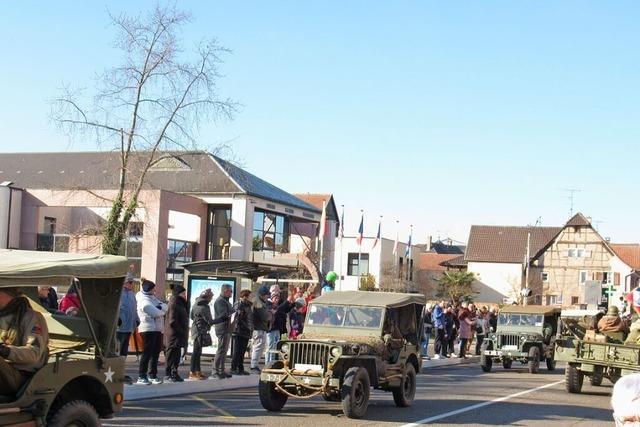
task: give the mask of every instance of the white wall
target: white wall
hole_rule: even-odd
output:
[[[476,276],[477,280],[488,287],[487,292],[484,291],[482,286],[477,286],[476,291],[481,292],[473,298],[478,301],[501,303],[500,296],[504,297],[513,298],[512,291],[514,287],[520,288],[522,281],[522,265],[518,263],[511,264],[505,263],[469,262],[467,268],[468,272],[473,272]]]
[[[20,228],[22,205],[22,190],[4,186],[0,186],[0,248],[9,248],[18,249],[20,246]]]
[[[627,275],[632,274],[633,269],[621,260],[618,256],[611,257],[610,264],[611,270],[614,274],[618,273],[620,277],[620,282],[619,286],[615,287],[615,294],[611,297],[614,297],[609,301],[610,305],[615,304],[619,304],[619,298],[624,296],[626,293],[630,292],[630,284],[628,284],[629,280],[625,280]]]

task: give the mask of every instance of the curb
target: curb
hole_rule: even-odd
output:
[[[435,368],[442,368],[455,365],[469,364],[479,362],[480,356],[471,356],[473,357],[461,359],[460,358],[444,359],[432,359],[427,361],[423,361],[422,368],[422,372]]]
[[[169,397],[190,394],[205,393],[214,392],[244,388],[257,387],[259,376],[254,374],[247,376],[239,376],[224,380],[213,379],[201,380],[186,380],[182,383],[175,383],[156,385],[125,385],[124,392],[124,402],[158,398]]]

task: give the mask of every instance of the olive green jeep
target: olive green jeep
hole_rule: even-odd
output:
[[[528,365],[529,373],[538,373],[540,362],[546,362],[547,370],[554,371],[556,364],[554,350],[555,333],[557,329],[558,319],[560,312],[560,308],[530,305],[531,306],[509,306],[502,309],[498,317],[497,330],[491,331],[482,343],[480,364],[483,372],[490,372],[494,362],[501,363],[505,369],[510,369],[514,361],[519,362],[523,365]]]
[[[580,393],[582,389],[584,378],[588,378],[591,385],[600,387],[604,377],[614,383],[623,375],[640,372],[640,346],[633,344],[625,344],[623,332],[607,332],[599,333],[592,329],[593,319],[597,314],[599,310],[562,310],[558,333],[555,343],[556,348],[555,352],[557,360],[566,362],[565,373],[565,390],[570,393]]]
[[[114,256],[96,256],[61,253],[0,250],[0,287],[20,287],[23,293],[29,298],[31,307],[43,316],[49,333],[48,362],[36,372],[28,376],[16,395],[0,395],[0,426],[100,426],[100,418],[110,418],[122,408],[124,383],[124,359],[116,354],[115,341],[121,290],[128,267],[127,258]],[[75,284],[82,304],[79,314],[73,317],[57,312],[49,312],[39,304],[37,287],[43,285],[68,285],[72,280]]]
[[[371,388],[392,392],[397,407],[408,407],[413,403],[416,387],[416,375],[421,369],[420,343],[423,310],[425,299],[423,295],[357,291],[339,292],[335,291],[320,296],[311,303],[307,311],[304,332],[298,339],[281,341],[278,345],[279,357],[262,371],[259,383],[259,395],[262,406],[269,411],[280,411],[289,398],[309,398],[320,394],[328,401],[340,401],[345,415],[350,418],[360,418],[364,416],[368,407]]]

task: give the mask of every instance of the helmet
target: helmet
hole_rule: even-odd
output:
[[[265,285],[264,285],[259,288],[258,293],[259,296],[270,295],[270,293],[269,288]]]
[[[326,281],[331,282],[335,282],[338,276],[334,271],[329,271],[325,277]]]

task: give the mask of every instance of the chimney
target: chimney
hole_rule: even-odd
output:
[[[608,243],[612,242],[611,241],[611,238],[609,237],[605,237],[604,240]]]
[[[426,252],[427,252],[431,251],[432,245],[432,236],[430,235],[427,236]]]

